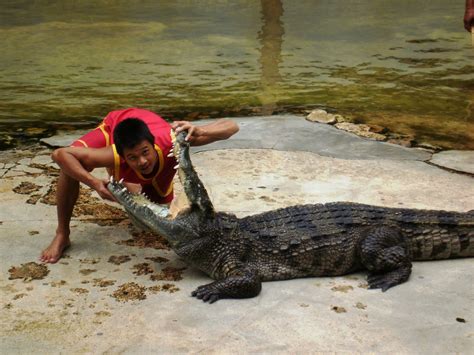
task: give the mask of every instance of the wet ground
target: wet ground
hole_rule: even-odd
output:
[[[55,229],[56,213],[51,194],[57,172],[49,157],[50,148],[37,147],[32,150],[6,151],[0,163],[0,300],[0,316],[2,320],[0,351],[4,353],[110,352],[149,353],[203,352],[210,353],[249,352],[327,352],[468,353],[474,346],[473,259],[454,260],[416,263],[409,281],[385,293],[368,290],[364,272],[333,278],[314,278],[264,283],[262,293],[256,298],[244,300],[222,300],[210,306],[189,296],[197,286],[210,282],[209,278],[180,260],[169,248],[165,240],[135,231],[118,207],[104,203],[86,189],[81,192],[81,205],[72,220],[72,246],[56,265],[36,264],[39,253],[50,241]],[[194,149],[193,161],[218,210],[232,212],[242,216],[293,204],[338,201],[352,201],[386,206],[441,209],[463,211],[474,209],[473,176],[467,171],[472,166],[473,152],[451,152],[432,164],[438,153],[364,139],[329,126],[309,122],[297,117],[263,117],[257,119],[239,118],[240,132],[229,140]],[[179,195],[174,204],[175,209],[183,207],[185,203]],[[457,172],[444,166],[454,161]]]

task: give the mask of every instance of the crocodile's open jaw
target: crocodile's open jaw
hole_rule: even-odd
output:
[[[143,229],[148,229],[165,237],[172,243],[179,243],[180,241],[192,239],[197,237],[194,224],[188,218],[187,223],[181,223],[175,219],[168,219],[170,212],[168,206],[154,203],[147,198],[144,194],[134,194],[129,191],[123,183],[123,180],[119,181],[114,181],[112,177],[107,187],[118,202],[122,205],[132,221],[135,225]],[[180,132],[177,137],[172,130],[170,133],[173,145],[170,155],[175,157],[179,163],[174,168],[181,170],[182,166],[189,167],[189,163],[185,163],[189,153],[189,143],[185,142],[186,132]],[[189,179],[183,176],[182,184],[189,184]],[[180,149],[181,144],[185,145],[186,149]]]
[[[191,239],[196,238],[196,232],[191,228],[175,220],[168,219],[169,213],[168,206],[156,204],[150,201],[144,195],[133,194],[129,192],[122,182],[112,181],[107,186],[109,190],[112,194],[123,207],[128,214],[132,222],[138,227],[145,230],[150,230],[160,235],[168,240],[173,247],[178,247],[184,241]]]

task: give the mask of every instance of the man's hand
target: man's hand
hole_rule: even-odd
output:
[[[198,138],[204,136],[205,132],[201,127],[193,125],[191,122],[185,121],[176,121],[171,124],[171,126],[175,132],[177,134],[182,131],[187,131],[188,133],[185,139],[187,142],[191,143],[195,142]]]
[[[107,188],[107,184],[110,182],[107,180],[102,180],[98,179],[94,182],[93,187],[102,199],[111,201],[116,202],[115,198],[113,196],[109,190]]]
[[[176,121],[171,124],[171,127],[178,133],[186,129],[188,133],[185,139],[193,146],[198,146],[208,144],[220,140],[227,139],[236,133],[239,129],[236,123],[227,119],[220,119],[201,126],[197,126],[187,121]]]
[[[471,30],[474,25],[474,0],[466,0],[465,14],[464,17],[464,25],[465,29],[469,32],[471,32]]]

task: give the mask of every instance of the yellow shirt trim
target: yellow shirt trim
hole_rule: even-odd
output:
[[[155,176],[152,181],[153,186],[160,196],[165,197],[169,195],[173,190],[173,182],[172,180],[165,192],[162,191],[158,185],[158,183],[156,180],[156,178],[163,169],[164,167],[164,160],[162,151],[155,143],[155,148],[157,151],[159,156],[160,166],[158,173]]]
[[[102,132],[104,136],[106,142],[106,146],[109,146],[110,144],[110,139],[109,135],[105,129],[105,123],[103,123],[98,126],[98,127]]]
[[[76,140],[81,143],[86,147],[88,147],[87,143],[84,141],[80,139]]]
[[[114,143],[112,146],[114,157],[114,179],[118,181],[119,179],[120,181],[120,157],[116,149],[116,147]]]
[[[173,181],[171,181],[171,182],[166,191],[167,192],[164,192],[160,189],[156,180],[157,179],[153,179],[152,182],[152,184],[153,186],[160,196],[165,197],[169,195],[173,190]]]

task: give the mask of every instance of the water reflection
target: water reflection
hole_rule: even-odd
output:
[[[278,95],[278,83],[282,81],[282,77],[280,73],[279,66],[282,60],[281,53],[284,31],[283,23],[281,19],[284,11],[282,1],[280,0],[261,0],[262,27],[258,35],[258,39],[261,44],[259,61],[261,70],[261,81],[262,91],[259,96],[260,101],[262,105],[262,114],[267,115],[271,115],[277,106]]]
[[[0,148],[27,135],[35,137],[51,130],[81,126],[92,127],[110,110],[131,106],[138,106],[162,113],[167,118],[217,117],[261,113],[290,112],[300,113],[320,105],[333,108],[349,119],[383,126],[394,132],[401,132],[417,140],[446,148],[474,149],[473,91],[474,87],[474,58],[469,36],[459,19],[464,9],[463,1],[429,0],[386,0],[382,1],[248,0],[197,1],[181,0],[36,0],[32,1],[3,1],[0,13],[0,37],[3,41],[0,59]]]

